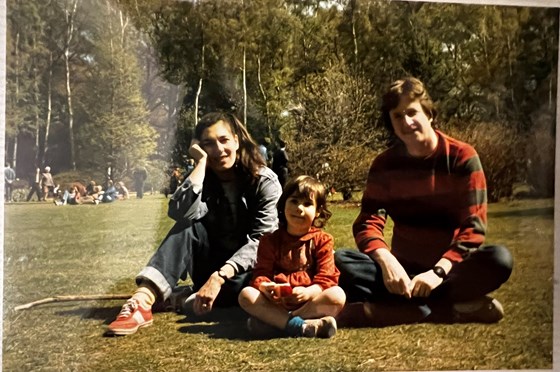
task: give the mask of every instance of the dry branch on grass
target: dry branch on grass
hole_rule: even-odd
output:
[[[130,294],[103,294],[99,295],[63,295],[50,297],[35,301],[15,307],[14,310],[18,311],[31,308],[40,305],[49,303],[60,302],[80,301],[91,300],[107,300],[122,299],[126,299],[130,298]]]

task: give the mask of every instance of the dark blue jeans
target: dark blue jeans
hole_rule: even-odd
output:
[[[448,302],[448,303],[469,301],[483,296],[495,290],[508,280],[513,268],[513,258],[508,249],[502,246],[487,245],[473,251],[466,256],[463,261],[455,264],[442,284],[433,290],[426,302]],[[401,297],[389,293],[385,287],[383,280],[381,267],[367,255],[355,250],[345,249],[335,251],[335,262],[341,273],[339,281],[339,285],[345,290],[347,297],[347,302],[355,302],[368,301],[373,302],[393,297]],[[422,272],[407,271],[411,278]]]
[[[146,266],[136,277],[137,284],[147,281],[159,291],[158,296],[160,300],[167,298],[180,279],[186,280],[188,274],[192,278],[195,292],[206,282],[212,273],[220,269],[231,256],[233,252],[224,251],[212,244],[205,228],[201,222],[178,221],[172,228]],[[215,303],[216,306],[231,306],[238,304],[237,295],[251,281],[252,273],[247,271],[228,279],[221,289]]]

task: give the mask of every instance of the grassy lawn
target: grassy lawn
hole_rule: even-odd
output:
[[[56,207],[49,203],[26,203],[5,205],[3,369],[7,371],[167,371],[321,371],[446,370],[503,369],[552,369],[553,303],[553,200],[519,201],[490,205],[488,242],[504,244],[512,250],[516,262],[510,281],[493,294],[503,303],[507,315],[500,323],[491,325],[469,324],[444,325],[420,324],[374,329],[341,329],[333,339],[295,339],[251,340],[244,326],[244,315],[239,311],[217,314],[220,318],[198,323],[174,313],[155,313],[155,325],[128,337],[103,337],[105,327],[118,313],[123,300],[69,302],[48,304],[16,312],[13,307],[32,301],[57,295],[128,293],[134,289],[134,276],[146,262],[173,222],[166,217],[166,200],[161,196],[148,196],[142,200],[130,200],[111,204]],[[350,225],[358,212],[357,205],[332,204],[333,217],[326,229],[335,236],[337,247],[353,247]]]

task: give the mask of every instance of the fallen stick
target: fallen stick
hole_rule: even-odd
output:
[[[129,294],[103,294],[101,295],[63,295],[45,298],[40,300],[35,301],[15,307],[14,310],[18,311],[44,304],[58,302],[82,301],[87,300],[104,300],[123,299],[127,299],[132,296]]]

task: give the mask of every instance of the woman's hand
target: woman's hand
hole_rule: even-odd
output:
[[[433,270],[429,270],[414,277],[411,281],[410,285],[411,289],[411,293],[413,297],[428,297],[431,293],[431,291],[440,285],[443,281],[442,277],[437,276]]]
[[[189,151],[189,155],[193,158],[196,163],[200,163],[200,160],[204,160],[207,158],[207,154],[202,148],[200,145],[198,140],[194,139],[193,139],[190,146]]]
[[[200,316],[208,313],[212,310],[213,304],[219,293],[220,292],[223,279],[218,276],[213,274],[200,289],[197,293],[193,306],[193,310],[195,314]]]

